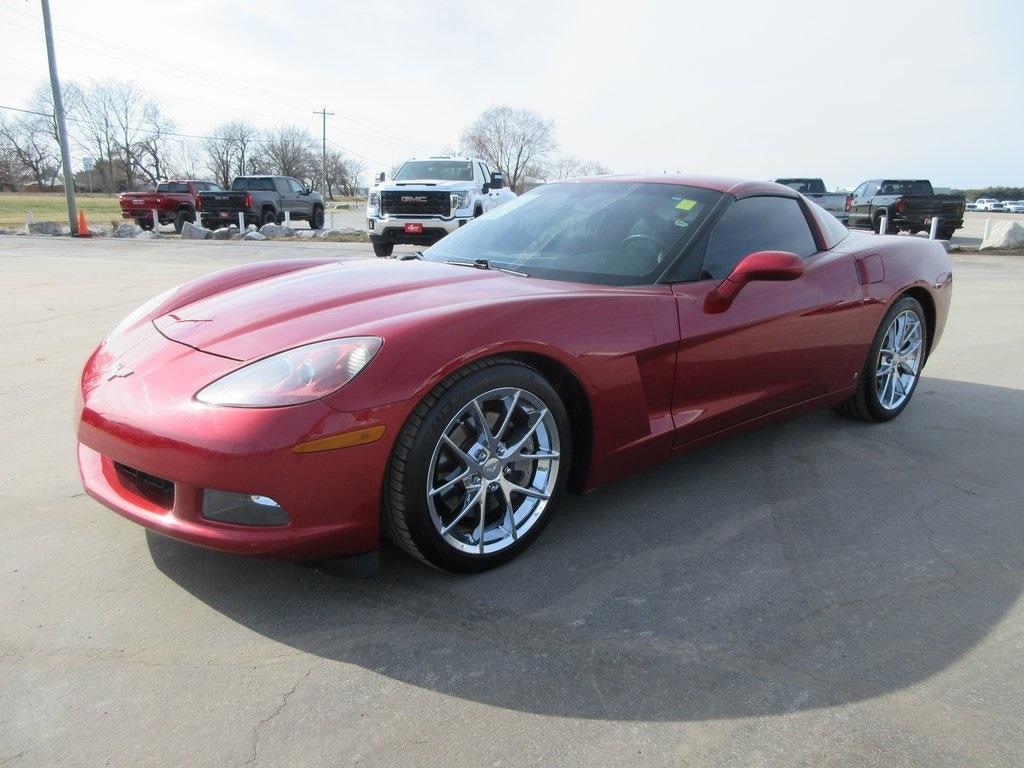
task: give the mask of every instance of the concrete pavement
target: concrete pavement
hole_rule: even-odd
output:
[[[325,575],[299,565],[236,558],[193,548],[149,534],[84,496],[74,468],[72,410],[76,376],[91,347],[126,312],[169,285],[230,264],[318,253],[361,259],[370,249],[361,244],[72,241],[0,237],[0,343],[4,356],[0,497],[0,766],[383,765],[1019,766],[1024,758],[1024,472],[1024,258],[954,254],[955,294],[950,324],[909,409],[893,423],[866,426],[825,411],[734,438],[567,503],[532,549],[507,567],[474,578],[436,574],[387,547],[378,577],[360,581]]]

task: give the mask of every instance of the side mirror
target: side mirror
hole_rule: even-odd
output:
[[[381,172],[377,174],[376,179],[376,183],[383,183],[385,180],[385,172]]]
[[[493,189],[502,189],[504,186],[504,178],[502,174],[498,173],[491,173],[490,188]]]
[[[749,254],[738,263],[727,278],[721,282],[709,296],[709,302],[706,307],[709,312],[719,312],[724,310],[746,284],[753,281],[788,281],[797,279],[804,273],[804,265],[802,259],[794,253],[781,251],[760,251]]]
[[[312,189],[309,187],[305,187],[303,190],[303,194],[308,196],[312,194]]]

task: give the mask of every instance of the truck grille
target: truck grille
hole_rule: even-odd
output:
[[[426,215],[447,217],[451,216],[450,203],[451,197],[449,192],[431,191],[383,191],[381,195],[381,209],[383,214],[390,215]]]

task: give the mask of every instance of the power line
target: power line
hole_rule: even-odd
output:
[[[129,54],[136,58],[126,59],[103,50],[99,50],[65,39],[63,42],[91,53],[107,57],[120,62],[142,67],[161,74],[171,74],[198,85],[209,86],[211,81],[219,81],[237,91],[249,91],[248,97],[260,99],[269,103],[279,103],[274,99],[308,107],[308,103],[276,92],[270,92],[220,77],[211,73],[193,69],[154,57],[150,54],[141,52],[61,25],[53,25],[65,32],[98,42],[108,48],[114,48]],[[404,139],[339,112],[337,116],[354,124],[394,141],[413,146],[426,148],[427,145]],[[163,64],[166,68],[193,75],[201,79],[196,79],[145,64],[146,60]],[[38,34],[38,30],[16,24],[10,20],[0,19],[0,21],[16,28]],[[0,7],[23,18],[35,21],[33,16],[8,7]],[[381,141],[367,137],[358,137],[372,141]],[[269,92],[275,99],[266,97]]]

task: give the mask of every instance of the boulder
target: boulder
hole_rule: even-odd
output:
[[[61,235],[65,233],[65,228],[61,223],[52,221],[44,221],[40,222],[30,222],[28,225],[28,233],[35,235]]]
[[[117,238],[135,238],[145,231],[136,224],[121,223],[117,225],[113,232],[113,236]]]
[[[993,220],[980,247],[981,250],[992,249],[1019,249],[1024,248],[1024,226],[1016,222],[1005,220]]]
[[[191,222],[185,222],[180,235],[181,239],[210,239],[212,235],[212,231],[201,226],[196,225]]]
[[[6,228],[0,228],[0,235],[12,235],[16,233],[16,231],[12,229]]]
[[[162,236],[156,232],[151,230],[140,230],[140,232],[135,235],[133,239],[144,239],[149,240],[158,239],[162,239]]]
[[[287,226],[269,223],[262,226],[258,231],[268,238],[287,238],[295,236],[295,230]]]
[[[232,226],[217,229],[213,231],[211,239],[218,240],[229,240],[233,238],[233,235],[238,234],[239,230],[236,226],[232,225]]]
[[[248,231],[242,238],[243,240],[250,241],[260,241],[265,240],[268,238],[261,233],[257,231]]]
[[[326,229],[318,231],[316,237],[323,239],[328,239],[339,238],[349,236],[356,234],[362,233],[362,230],[350,228],[345,228],[341,229]]]

